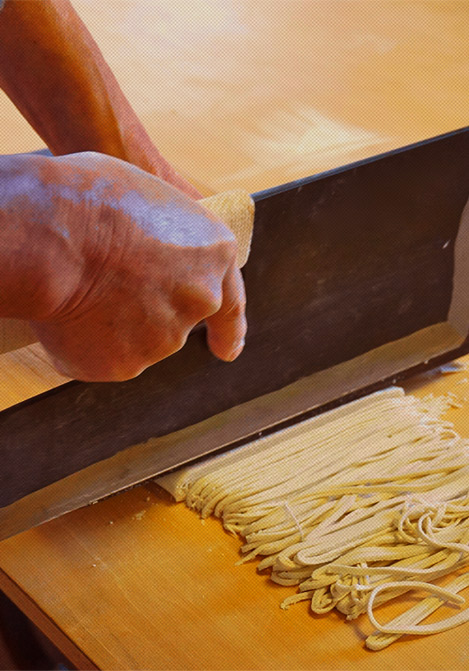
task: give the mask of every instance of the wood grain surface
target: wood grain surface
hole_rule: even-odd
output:
[[[466,125],[469,84],[467,46],[469,39],[469,6],[465,0],[394,1],[266,0],[207,2],[200,0],[107,0],[100,3],[76,0],[75,5],[89,27],[160,150],[206,194],[241,186],[251,192]],[[224,533],[216,519],[203,522],[181,505],[173,504],[155,488],[142,486],[0,543],[0,586],[80,668],[123,669],[362,669],[463,670],[469,666],[469,626],[430,637],[408,638],[379,653],[366,652],[362,642],[371,629],[365,617],[349,624],[337,613],[315,618],[304,602],[284,612],[277,605],[292,590],[270,584],[267,576],[256,575],[255,563],[235,567],[240,541]],[[27,349],[0,358],[0,405],[5,407],[62,382],[39,351]],[[465,398],[469,396],[469,373],[422,377],[408,385],[418,393],[454,391],[464,406],[448,413],[462,434],[469,437],[469,418]],[[0,147],[4,153],[32,150],[43,145],[4,97],[0,97]]]
[[[320,617],[310,614],[306,601],[283,612],[278,604],[295,589],[270,584],[267,575],[256,574],[256,562],[236,567],[240,541],[223,531],[218,520],[210,519],[203,522],[182,504],[174,504],[154,485],[140,487],[77,511],[0,544],[0,585],[80,668],[121,669],[273,669],[396,670],[466,670],[469,658],[469,625],[430,637],[409,637],[376,654],[364,649],[364,638],[373,630],[364,615],[352,623],[336,612]],[[416,394],[455,392],[464,406],[447,412],[462,434],[469,436],[468,404],[464,399],[469,396],[469,372],[463,371],[449,375],[429,374],[408,384]],[[395,608],[379,608],[379,617],[385,620],[395,613]]]

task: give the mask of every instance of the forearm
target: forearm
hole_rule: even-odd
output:
[[[47,183],[47,177],[56,159],[39,156],[0,156],[0,316],[30,320],[39,320],[51,313],[51,308],[60,303],[62,296],[69,295],[76,283],[80,270],[80,261],[72,252],[64,217],[58,218],[62,210],[57,204],[57,197]]]
[[[7,0],[0,14],[0,85],[55,155],[59,155],[85,151],[101,152],[130,162],[188,191],[190,186],[175,174],[173,169],[157,151],[123,93],[94,40],[68,0]]]

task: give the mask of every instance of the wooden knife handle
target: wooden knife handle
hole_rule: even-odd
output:
[[[235,190],[204,198],[198,202],[215,215],[229,227],[235,235],[238,245],[237,266],[242,267],[246,262],[248,257],[252,235],[254,218],[254,203],[250,195],[242,190]],[[0,319],[0,354],[18,349],[35,342],[37,338],[26,321],[14,319]]]

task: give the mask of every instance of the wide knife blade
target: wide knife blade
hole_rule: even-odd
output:
[[[247,289],[249,330],[244,353],[233,363],[226,364],[209,355],[203,329],[194,330],[183,350],[146,370],[137,379],[119,383],[68,383],[0,413],[0,539],[221,448],[225,448],[276,425],[357,396],[415,370],[446,361],[469,351],[469,302],[466,298],[469,275],[469,215],[462,215],[469,193],[469,132],[467,128],[344,167],[255,194],[256,211],[251,253],[243,272]]]

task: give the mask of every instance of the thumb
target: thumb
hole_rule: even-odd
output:
[[[206,319],[208,345],[213,354],[224,361],[233,361],[242,352],[247,328],[245,313],[246,298],[243,279],[239,270],[234,264],[227,272],[224,278],[222,286],[222,304],[218,311]]]

